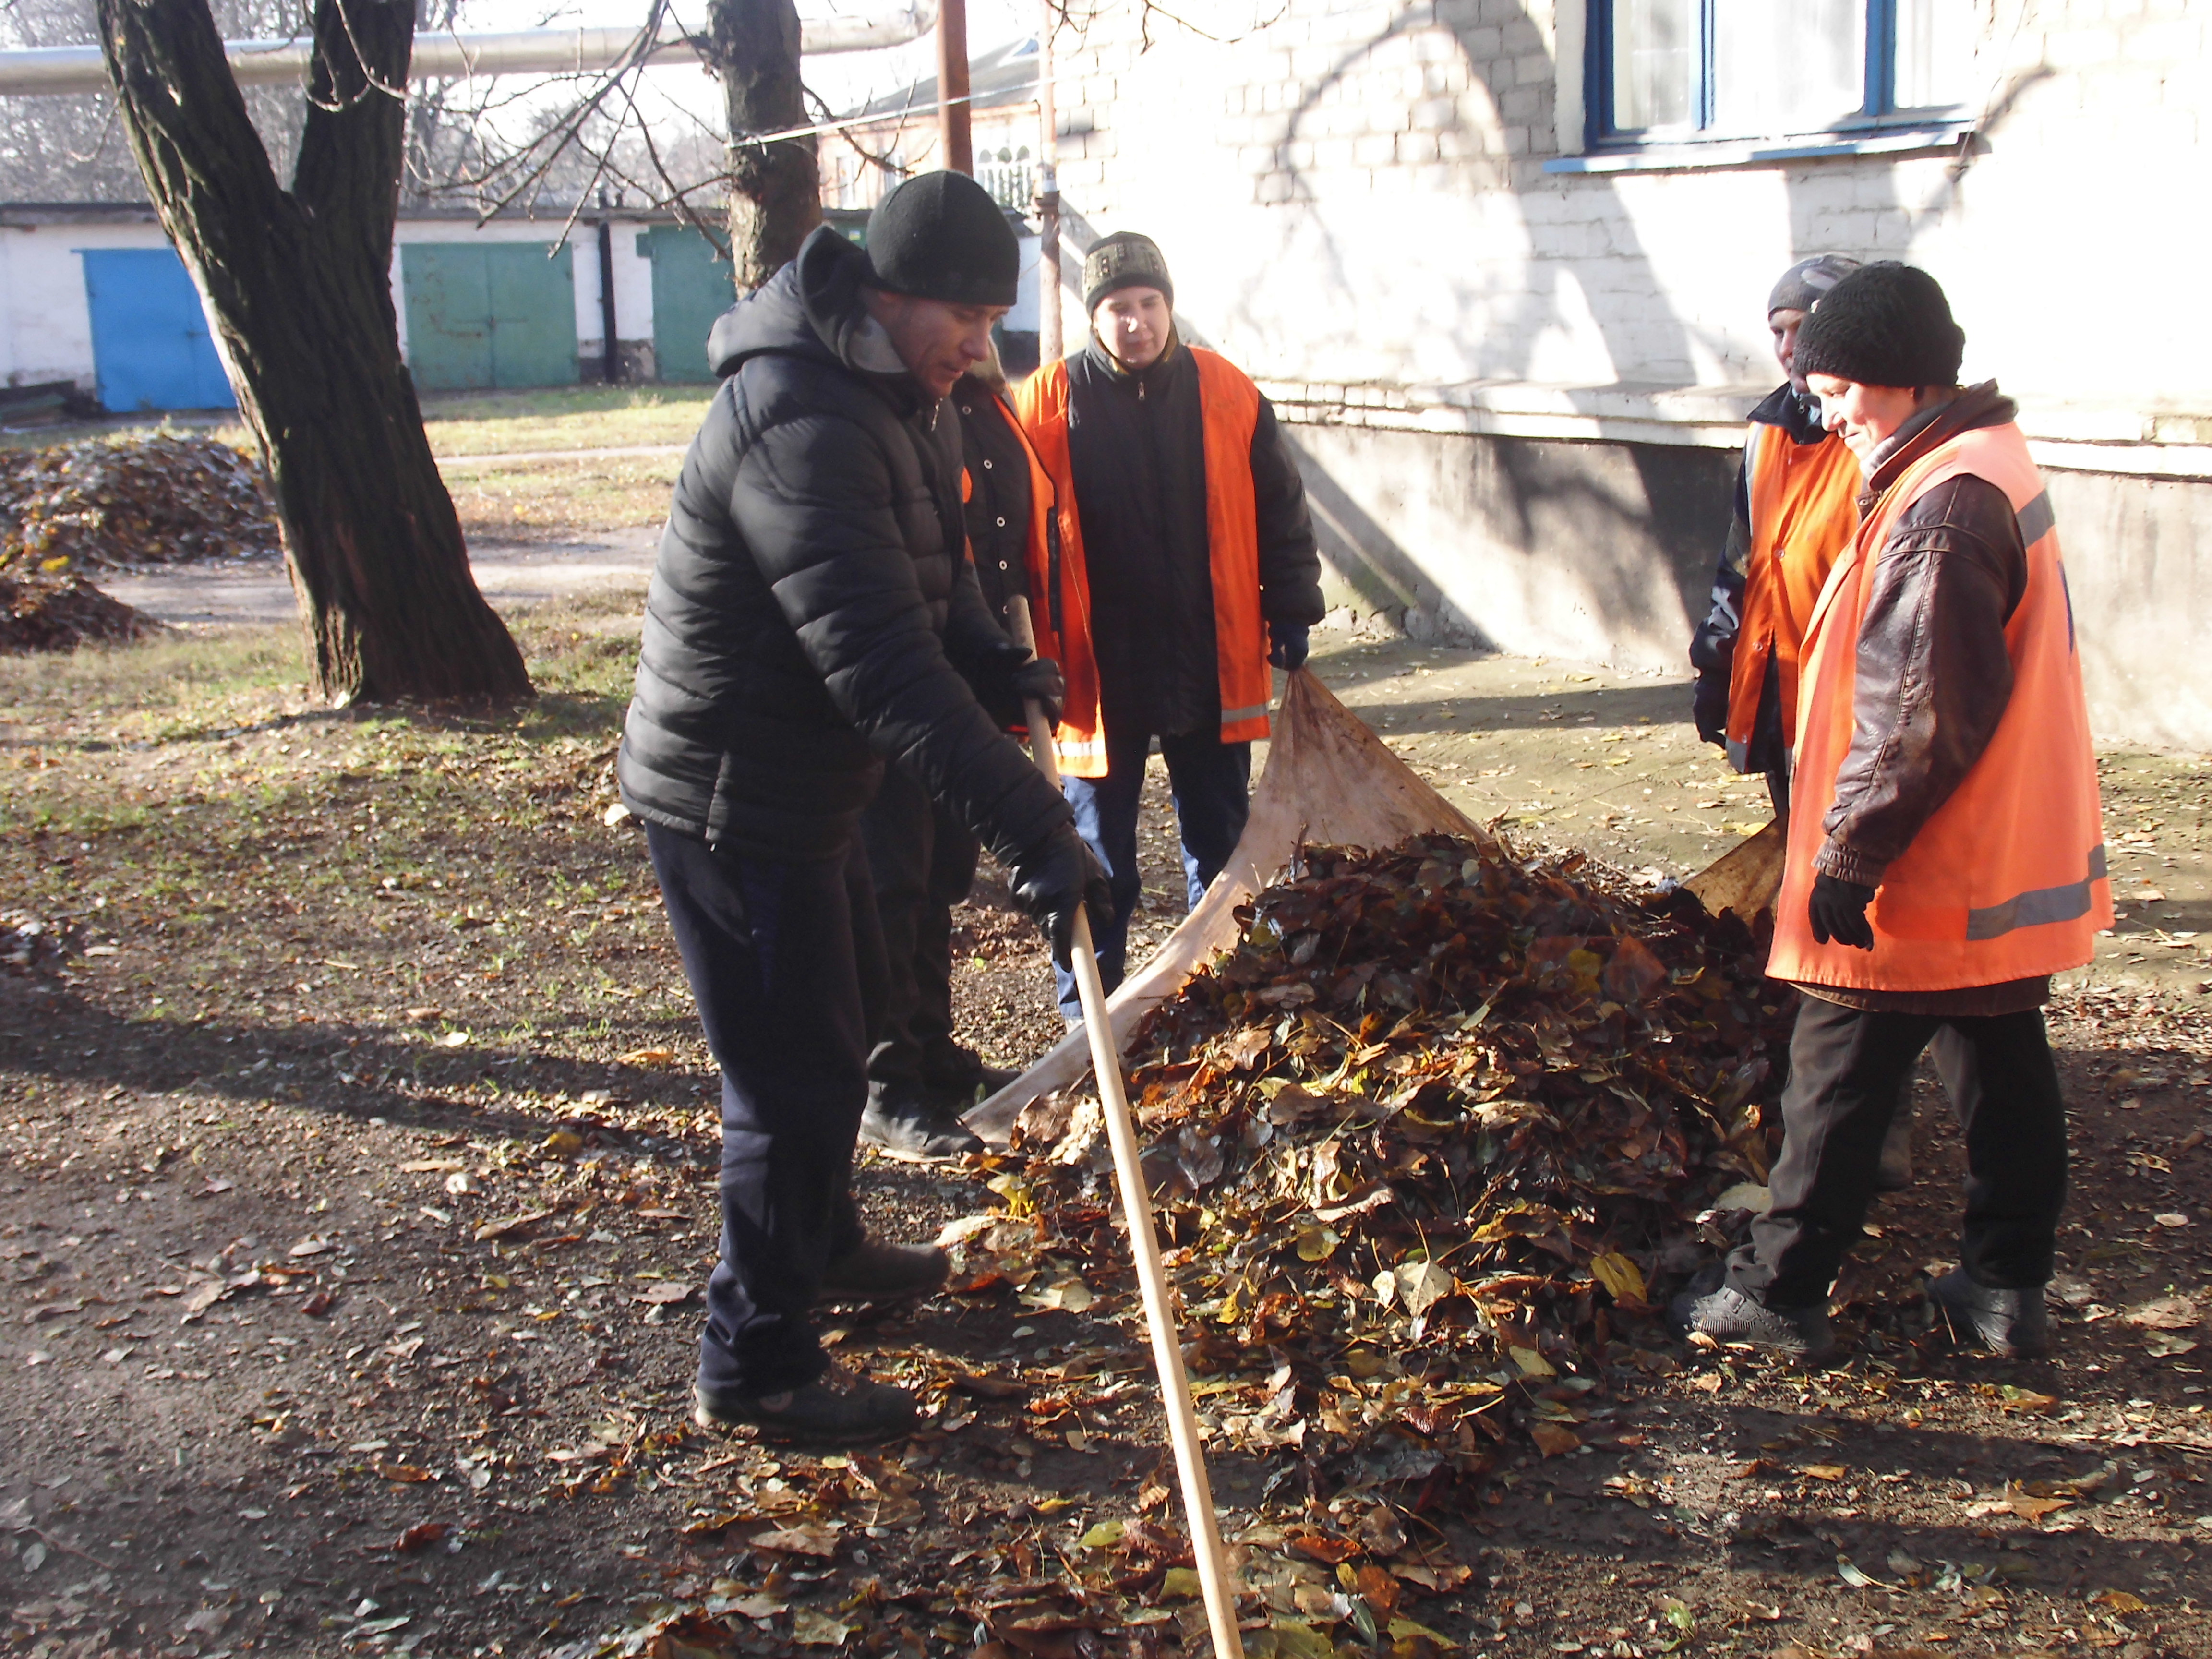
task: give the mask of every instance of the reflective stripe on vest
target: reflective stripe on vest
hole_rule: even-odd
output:
[[[1206,515],[1223,742],[1245,741],[1267,737],[1273,684],[1260,592],[1255,494],[1249,466],[1261,397],[1251,380],[1215,353],[1186,346],[1198,373],[1207,495]],[[1069,374],[1063,361],[1046,366],[1027,380],[1019,395],[1018,412],[1054,490],[1059,538],[1059,583],[1053,585],[1048,555],[1032,544],[1031,590],[1060,593],[1063,614],[1038,627],[1038,651],[1059,660],[1067,688],[1058,743],[1063,772],[1092,779],[1106,775],[1107,750],[1088,604],[1087,570],[1068,440]]]
[[[1962,989],[2057,972],[2089,961],[2097,930],[2111,926],[2112,912],[2097,785],[2069,598],[2048,498],[2016,425],[1964,433],[1912,465],[1887,492],[1832,574],[1807,632],[1789,848],[1768,972],[1776,978],[1818,986],[1911,993]],[[2012,505],[2027,545],[2027,586],[2004,630],[2014,690],[1989,744],[1967,775],[1886,872],[1868,913],[1876,942],[1871,953],[1813,941],[1806,908],[1840,769],[1850,748],[1859,629],[1883,551],[1899,517],[1922,494],[1961,474],[1996,484]]]
[[[1858,463],[1838,435],[1801,446],[1783,428],[1750,422],[1744,464],[1750,514],[1750,538],[1745,562],[1745,586],[1733,659],[1726,737],[1729,763],[1739,772],[1750,770],[1749,755],[1770,662],[1778,678],[1782,729],[1786,744],[1796,728],[1802,637],[1829,571],[1858,528],[1856,498],[1863,483]]]

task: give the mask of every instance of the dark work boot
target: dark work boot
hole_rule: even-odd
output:
[[[1962,1267],[1929,1283],[1927,1295],[1938,1311],[1948,1318],[1955,1339],[2007,1358],[2035,1358],[2047,1353],[2050,1346],[2048,1317],[2044,1288],[1997,1289],[1978,1285]]]
[[[982,1150],[983,1142],[949,1112],[926,1101],[900,1096],[871,1096],[861,1119],[860,1139],[889,1157],[908,1162],[929,1162],[946,1160]]]
[[[1684,1337],[1703,1334],[1718,1344],[1746,1344],[1778,1352],[1802,1363],[1818,1364],[1831,1358],[1836,1348],[1824,1306],[1817,1304],[1801,1308],[1771,1308],[1723,1281],[1703,1291],[1696,1281],[1690,1290],[1674,1298],[1668,1308],[1669,1323]]]
[[[695,1421],[702,1430],[752,1428],[766,1439],[834,1444],[863,1444],[911,1431],[918,1419],[915,1398],[898,1388],[875,1383],[833,1364],[823,1376],[797,1389],[755,1396],[710,1395],[695,1383]]]
[[[946,1283],[950,1261],[945,1251],[931,1247],[908,1247],[865,1240],[827,1265],[817,1293],[817,1301],[850,1303],[897,1301],[934,1295]]]

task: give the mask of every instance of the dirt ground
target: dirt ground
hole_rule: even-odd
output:
[[[20,1449],[0,1472],[0,1575],[12,1651],[56,1654],[696,1654],[741,1650],[1146,1659],[1176,1651],[1188,1586],[1111,1535],[1158,1506],[1162,1436],[1129,1285],[1096,1263],[1084,1298],[993,1290],[832,1326],[839,1353],[923,1392],[930,1426],[872,1455],[810,1456],[698,1434],[687,1421],[700,1288],[713,1255],[714,1085],[636,835],[603,820],[635,637],[634,589],[510,606],[542,695],[521,711],[321,710],[305,702],[289,629],[214,628],[166,642],[0,665],[0,1256],[10,1290],[0,1332],[0,1412]],[[1509,1450],[1483,1484],[1314,1483],[1293,1451],[1215,1468],[1255,1659],[1366,1654],[1327,1557],[1383,1563],[1403,1595],[1393,1659],[1468,1656],[2212,1654],[2212,1440],[2202,1391],[2212,1029],[2203,1017],[2202,762],[2108,757],[2106,809],[2128,918],[2052,1010],[2077,1152],[2054,1358],[2013,1364],[1912,1346],[1918,1273],[1949,1256],[1960,1171],[1940,1095],[1922,1081],[1919,1184],[1881,1206],[1837,1297],[1853,1358],[1817,1375],[1644,1338],[1650,1358],[1588,1378],[1579,1453]],[[1680,684],[1334,635],[1321,675],[1469,812],[1530,842],[1579,844],[1628,869],[1686,874],[1765,815],[1687,731]],[[1058,1034],[1042,951],[985,884],[963,911],[958,1013],[987,1053],[1018,1063]],[[864,1158],[858,1185],[876,1226],[909,1237],[1000,1204],[992,1162],[930,1170]],[[1147,938],[1164,934],[1183,907],[1158,779],[1146,814]]]

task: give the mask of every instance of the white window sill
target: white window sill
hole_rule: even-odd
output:
[[[1670,386],[1632,383],[1577,386],[1504,381],[1436,385],[1349,385],[1277,380],[1262,375],[1258,381],[1286,424],[1586,442],[1625,443],[1734,450],[1743,444],[1743,420],[1772,385]],[[2126,403],[2029,394],[2021,397],[2021,423],[2038,465],[2054,469],[2181,480],[2212,480],[2212,412],[2201,402],[2150,410]]]
[[[1948,151],[1973,132],[1972,124],[1959,122],[1856,136],[1812,137],[1790,140],[1721,141],[1649,146],[1554,158],[1543,163],[1544,173],[1579,174],[1716,170],[1771,166],[1790,162],[1870,155],[1895,155]]]

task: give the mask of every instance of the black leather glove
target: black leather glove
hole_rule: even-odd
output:
[[[1865,913],[1875,895],[1876,888],[1824,874],[1816,874],[1808,902],[1808,918],[1815,942],[1823,945],[1833,942],[1870,952],[1874,947],[1874,934]]]
[[[1070,968],[1075,920],[1079,912],[1087,912],[1094,941],[1106,930],[1113,920],[1113,902],[1107,872],[1072,824],[1062,824],[1018,860],[1010,888],[1018,904],[1048,933],[1056,966]]]
[[[1310,630],[1306,626],[1272,622],[1268,624],[1271,643],[1268,660],[1273,665],[1294,672],[1306,663],[1310,650]]]
[[[1060,720],[1066,694],[1064,679],[1058,663],[1050,658],[1035,658],[1015,671],[1010,681],[1017,699],[1037,703],[1048,723],[1056,728]]]
[[[1730,689],[1728,678],[1704,672],[1696,679],[1693,694],[1692,714],[1699,738],[1705,742],[1725,747]]]

